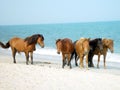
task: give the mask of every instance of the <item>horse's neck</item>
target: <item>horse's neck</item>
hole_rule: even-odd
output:
[[[104,51],[108,51],[108,46],[104,45],[103,46]]]

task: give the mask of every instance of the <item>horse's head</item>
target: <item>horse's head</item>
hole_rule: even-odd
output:
[[[114,46],[113,40],[109,39],[103,39],[103,43],[108,49],[109,47],[109,49],[111,52],[112,54],[114,51],[113,44]]]
[[[43,35],[40,35],[39,33],[38,37],[37,42],[43,49],[44,47],[44,39]]]
[[[62,44],[61,39],[57,39],[59,40],[56,40],[56,44],[57,52],[59,55],[61,51],[61,48]]]
[[[27,42],[27,47],[29,45],[38,43],[43,49],[44,45],[44,39],[43,35],[39,34],[35,34],[31,36],[25,38],[24,41]]]
[[[82,43],[81,41],[82,45],[83,49],[84,49],[84,53],[85,55],[88,54],[90,49],[89,42],[90,39],[89,38],[87,39],[88,38],[83,38]]]
[[[101,50],[99,51],[103,51],[103,48],[102,39],[100,38],[95,39],[97,40],[97,47]]]

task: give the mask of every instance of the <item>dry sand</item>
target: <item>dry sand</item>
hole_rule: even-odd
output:
[[[34,65],[26,65],[25,62],[24,58],[18,58],[17,64],[13,64],[12,59],[12,57],[7,55],[0,55],[0,90],[120,90],[120,67],[113,67],[119,64],[113,63],[112,65],[114,66],[109,66],[111,63],[108,62],[108,67],[109,68],[105,69],[101,66],[101,68],[99,69],[95,68],[91,68],[88,70],[84,69],[80,69],[79,67],[72,66],[74,67],[71,69],[70,69],[66,66],[63,70],[61,67],[61,63],[42,62],[38,60],[39,61],[34,61]]]

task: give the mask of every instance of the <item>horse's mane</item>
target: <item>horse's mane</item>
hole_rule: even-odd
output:
[[[56,45],[60,40],[61,42],[61,39],[57,39],[56,41]]]
[[[39,34],[35,34],[31,36],[25,38],[24,41],[27,41],[28,45],[35,43],[37,43],[38,38],[41,37],[43,41],[44,39],[43,35]]]
[[[95,46],[99,43],[97,42],[100,41],[102,42],[102,38],[98,38],[90,40],[89,44],[93,46]]]
[[[80,43],[82,43],[87,40],[89,40],[89,38],[80,38],[79,42],[80,40]]]
[[[108,45],[110,44],[114,42],[112,41],[114,40],[105,38],[101,41],[103,41],[103,45],[109,46]]]

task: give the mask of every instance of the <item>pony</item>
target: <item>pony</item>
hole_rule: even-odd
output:
[[[81,38],[76,42],[75,47],[75,49],[77,54],[80,59],[80,68],[83,68],[84,67],[83,62],[84,56],[86,56],[86,67],[88,70],[88,54],[90,50],[89,41],[91,39],[87,38]]]
[[[0,41],[0,46],[3,48],[7,48],[11,47],[13,59],[13,62],[16,63],[16,61],[15,57],[17,52],[20,53],[20,52],[24,52],[26,57],[26,63],[28,66],[29,56],[29,52],[30,54],[31,60],[31,64],[33,64],[33,51],[37,50],[36,49],[35,45],[38,43],[43,49],[44,45],[44,39],[43,35],[39,34],[34,34],[34,35],[27,37],[24,39],[18,38],[20,37],[15,37],[9,40],[5,45],[1,42]]]
[[[63,69],[66,64],[66,58],[68,61],[68,67],[69,65],[71,69],[72,68],[71,63],[71,58],[70,60],[71,54],[74,50],[74,46],[71,39],[67,38],[63,38],[65,39],[57,39],[56,42],[57,52],[59,55],[61,51],[62,55],[62,67]]]
[[[112,54],[114,51],[114,41],[111,39],[103,38],[105,39],[102,39],[103,46],[103,50],[102,51],[98,48],[95,49],[94,54],[94,55],[98,55],[98,59],[97,68],[99,68],[100,56],[103,55],[104,68],[106,68],[106,59],[108,48],[111,52]]]
[[[95,52],[96,48],[99,48],[100,52],[103,50],[102,38],[96,38],[92,40],[90,40],[89,44],[92,49],[90,49],[88,57],[88,66],[90,67],[94,67],[92,60],[92,59],[94,55],[94,50]]]

